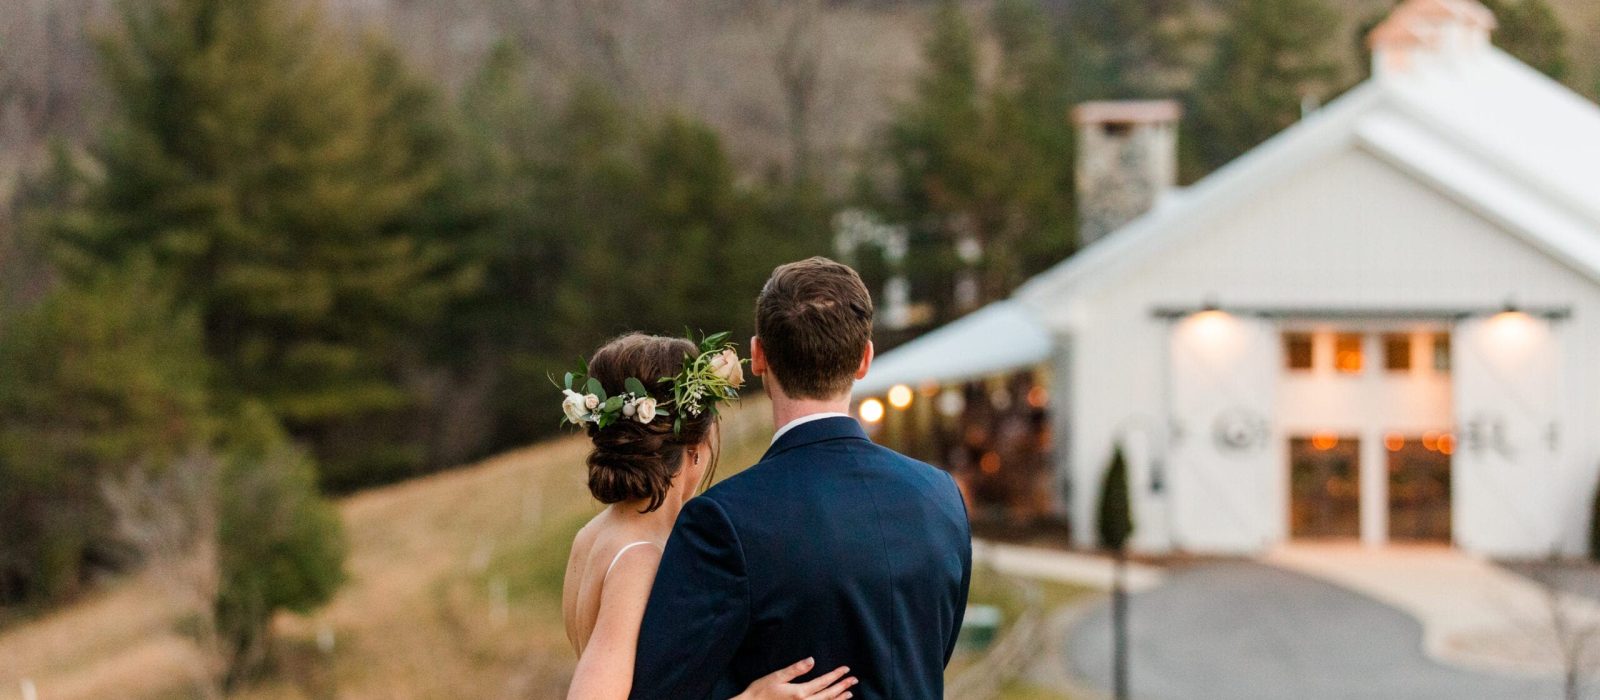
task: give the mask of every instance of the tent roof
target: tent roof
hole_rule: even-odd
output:
[[[914,387],[931,381],[943,383],[970,380],[1038,364],[1050,356],[1053,345],[1049,331],[1025,306],[1011,299],[993,303],[888,352],[874,362],[866,378],[855,385],[854,395],[858,397],[880,394],[897,384],[906,384]]]

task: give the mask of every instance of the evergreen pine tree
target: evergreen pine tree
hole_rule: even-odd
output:
[[[1195,178],[1219,167],[1299,120],[1304,98],[1327,99],[1340,75],[1339,64],[1330,50],[1337,33],[1339,17],[1324,0],[1231,0],[1226,12],[1227,26],[1219,38],[1215,56],[1196,86],[1189,112],[1189,137],[1183,140],[1186,174]]]
[[[1077,91],[1082,99],[1166,98],[1191,87],[1196,69],[1201,65],[1206,47],[1204,27],[1193,0],[1082,0],[1068,4],[1065,13],[1066,54],[1071,55]]]
[[[1493,34],[1494,44],[1559,82],[1568,78],[1570,66],[1567,51],[1567,32],[1560,19],[1544,0],[1479,0],[1495,14],[1498,24]]]
[[[1064,122],[1069,99],[1067,70],[1049,32],[1050,21],[1032,0],[1007,0],[996,5],[994,22],[1001,49],[1000,69],[993,85],[980,83],[973,30],[956,2],[942,2],[936,13],[933,32],[924,48],[926,68],[919,79],[914,99],[903,106],[887,129],[886,151],[895,180],[890,205],[892,217],[909,226],[913,251],[907,267],[916,296],[934,301],[937,321],[947,320],[965,311],[964,305],[1002,298],[1030,274],[1070,253],[1074,228],[1071,211],[1071,134]],[[958,299],[956,279],[970,272],[976,299]],[[957,253],[966,239],[976,243],[981,254],[975,263],[961,260]]]
[[[1133,519],[1127,468],[1122,450],[1119,445],[1114,450],[1111,462],[1104,476],[1101,488],[1097,521],[1097,527],[1100,547],[1110,550],[1122,551],[1135,526]]]
[[[140,462],[159,462],[207,440],[207,363],[201,348],[200,324],[194,314],[172,312],[169,297],[155,284],[149,266],[138,264],[124,270],[107,269],[76,284],[55,289],[38,303],[0,318],[0,442],[0,603],[60,598],[74,593],[90,575],[124,563],[126,553],[112,535],[110,517],[98,496],[98,480]]]
[[[105,46],[103,65],[116,108],[112,127],[98,147],[105,174],[84,210],[63,218],[59,231],[67,271],[82,276],[102,265],[148,255],[181,303],[194,305],[202,316],[207,351],[218,362],[216,393],[225,404],[256,397],[326,460],[325,481],[339,487],[372,481],[417,463],[419,451],[395,426],[413,402],[398,377],[408,341],[458,291],[460,282],[438,240],[417,235],[418,210],[441,183],[439,166],[410,120],[419,108],[415,88],[398,78],[392,62],[365,59],[320,28],[314,6],[288,0],[161,0],[121,3],[122,32]]]

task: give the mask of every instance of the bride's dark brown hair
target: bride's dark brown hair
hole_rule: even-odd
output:
[[[594,445],[587,459],[589,489],[596,499],[607,504],[636,500],[648,500],[643,512],[652,512],[661,506],[681,467],[685,450],[710,438],[717,420],[709,410],[698,415],[680,414],[676,406],[666,406],[672,417],[659,416],[648,424],[624,417],[602,429],[591,423],[586,430]],[[672,381],[661,379],[677,375],[683,368],[685,360],[699,353],[697,345],[687,339],[632,333],[608,341],[593,354],[588,363],[589,376],[599,381],[608,395],[626,394],[625,380],[638,378],[652,397],[663,405],[672,399]],[[709,483],[716,470],[719,447],[713,443],[703,484]],[[682,417],[681,429],[674,434],[674,419]]]

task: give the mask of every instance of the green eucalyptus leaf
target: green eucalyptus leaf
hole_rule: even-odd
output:
[[[627,391],[640,397],[644,397],[649,395],[641,381],[636,378],[630,377],[625,380],[625,387]]]
[[[610,412],[614,412],[620,410],[624,401],[623,397],[619,396],[613,396],[606,400],[606,401],[603,405],[603,410]]]
[[[603,388],[599,380],[591,377],[586,384],[586,393],[595,395],[603,402],[607,397]]]
[[[564,378],[564,384],[566,390],[571,390],[573,386],[574,376],[572,372],[566,372]]]

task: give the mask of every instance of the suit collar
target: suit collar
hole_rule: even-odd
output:
[[[792,449],[825,441],[850,438],[864,440],[868,439],[866,434],[856,419],[845,416],[837,416],[819,419],[796,425],[770,446],[762,459],[766,459]]]

